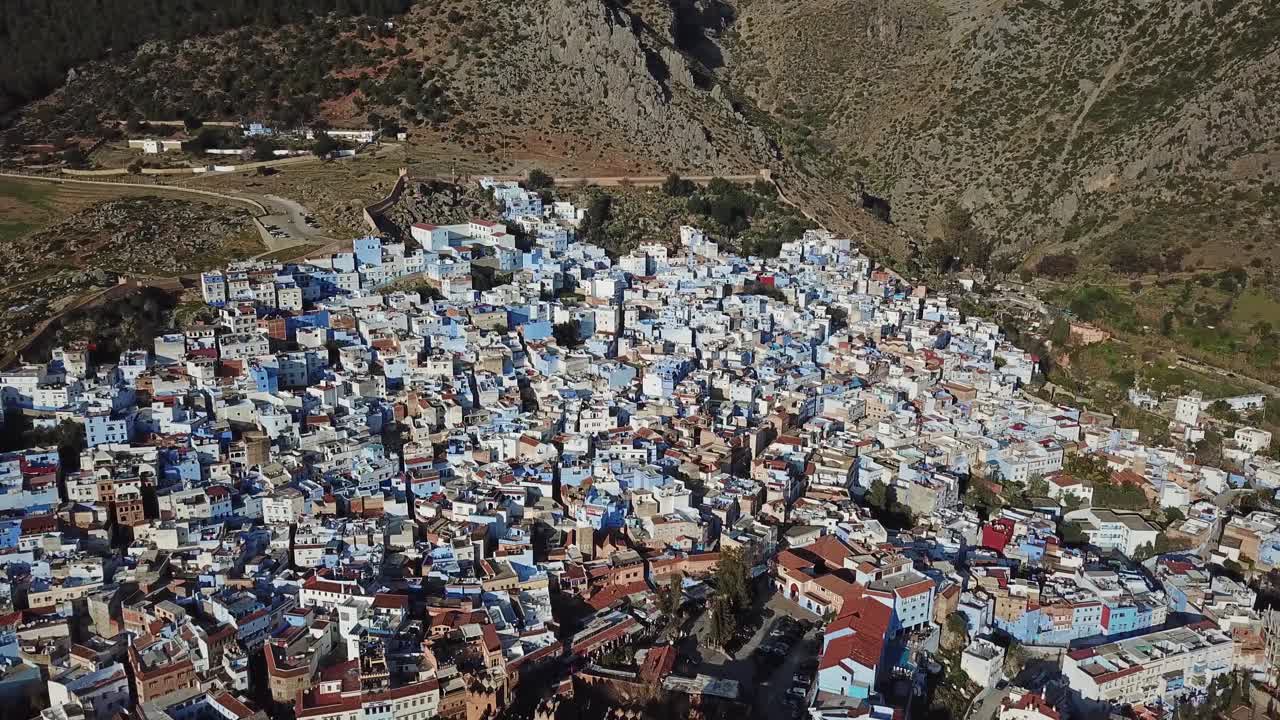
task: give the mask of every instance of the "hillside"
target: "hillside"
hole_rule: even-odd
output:
[[[419,2],[386,24],[333,14],[306,16],[280,27],[258,24],[178,38],[144,40],[134,49],[76,67],[65,85],[39,103],[29,106],[10,133],[10,143],[46,141],[49,137],[92,136],[122,118],[228,120],[255,118],[286,126],[320,121],[347,126],[405,126],[426,139],[459,144],[473,153],[493,158],[570,159],[581,165],[652,172],[672,168],[708,173],[755,170],[773,155],[767,136],[751,127],[693,61],[680,52],[671,33],[672,18],[641,17],[623,6],[592,0],[518,0],[493,6],[462,0],[440,3]]]
[[[1220,267],[1256,259],[1275,263],[1275,225],[1280,189],[1275,180],[1280,153],[1280,106],[1275,92],[1280,79],[1280,5],[1264,0],[1171,3],[1153,0],[1117,3],[1106,0],[800,0],[783,4],[767,0],[734,0],[735,20],[724,44],[729,61],[720,75],[752,102],[776,117],[789,158],[888,200],[894,222],[914,232],[935,232],[950,202],[971,209],[976,222],[1003,242],[1002,252],[1019,256],[1068,249],[1091,259],[1107,259],[1119,248],[1137,248],[1151,258],[1163,249],[1184,246],[1186,266]]]
[[[405,11],[409,0],[239,0],[235,2],[206,3],[201,0],[96,0],[91,8],[92,22],[83,22],[85,11],[90,9],[83,0],[28,0],[5,3],[0,10],[0,116],[59,87],[78,64],[111,55],[126,56],[129,50],[149,41],[174,41],[249,25],[271,27],[333,13],[387,15]]]
[[[962,207],[992,240],[1003,267],[1064,251],[1127,274],[1137,267],[1216,270],[1234,265],[1273,268],[1280,124],[1280,5],[1264,0],[1207,0],[1195,2],[1060,0],[517,0],[492,6],[469,0],[335,3],[292,0],[290,7],[316,7],[314,12],[269,13],[261,20],[138,30],[128,50],[101,51],[97,60],[75,64],[65,86],[27,107],[6,137],[10,144],[97,136],[122,117],[270,120],[274,124],[382,125],[410,129],[406,163],[430,165],[430,174],[520,172],[534,165],[561,174],[741,173],[769,166],[789,197],[834,229],[855,232],[902,263]],[[386,20],[323,10],[331,7],[383,15]],[[892,226],[874,221],[864,208],[892,218]]]

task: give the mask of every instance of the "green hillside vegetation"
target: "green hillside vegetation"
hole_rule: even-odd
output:
[[[1219,0],[1203,3],[1116,3],[1105,0],[1021,0],[960,6],[931,0],[850,0],[846,2],[731,0],[737,15],[726,37],[732,60],[720,73],[741,97],[777,119],[776,137],[790,160],[813,170],[847,193],[868,192],[889,202],[894,223],[918,235],[935,237],[951,203],[959,202],[995,241],[995,255],[1033,263],[1043,252],[1077,251],[1084,264],[1097,267],[1135,247],[1154,257],[1182,245],[1185,268],[1224,269],[1233,263],[1275,265],[1274,232],[1280,197],[1270,158],[1277,148],[1280,107],[1270,100],[1279,86],[1280,5],[1266,0]]]
[[[1172,351],[1265,380],[1280,380],[1280,289],[1273,272],[1234,267],[1214,272],[1180,273],[1172,277],[1126,281],[1123,277],[1099,278],[1096,272],[1081,272],[1071,284],[1058,286],[1045,293],[1046,299],[1070,312],[1073,316],[1119,333],[1123,338],[1147,347]]]
[[[170,42],[249,25],[271,28],[332,13],[384,16],[405,11],[411,0],[238,0],[218,3],[215,12],[202,0],[98,0],[92,9],[92,23],[83,21],[87,9],[83,0],[32,0],[25,2],[6,2],[0,10],[0,117],[23,103],[40,98],[61,85],[69,69],[112,53],[122,53],[148,41],[159,40]],[[176,72],[165,77],[171,82],[183,79]]]
[[[773,186],[763,180],[748,185],[717,178],[702,187],[673,175],[662,188],[616,187],[561,188],[559,192],[587,209],[587,216],[579,230],[582,236],[603,246],[611,256],[623,255],[645,242],[673,243],[680,225],[688,224],[701,228],[712,237],[745,254],[776,258],[783,242],[798,239],[806,230],[817,227],[794,208],[780,201]]]

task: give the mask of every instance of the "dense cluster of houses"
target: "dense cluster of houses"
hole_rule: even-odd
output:
[[[1276,465],[1258,454],[1271,443],[1242,430],[1228,449],[1244,475],[1198,465],[1191,453],[1153,445],[1105,416],[1026,395],[1038,359],[1004,341],[999,328],[878,267],[845,238],[810,230],[771,259],[738,257],[692,226],[617,258],[575,237],[582,210],[509,184],[486,180],[503,218],[450,225],[414,224],[407,239],[357,238],[349,251],[292,263],[239,262],[201,277],[199,291],[215,319],[177,328],[105,362],[84,344],[56,348],[49,362],[0,370],[3,406],[51,427],[70,419],[83,427],[84,448],[74,460],[50,446],[0,454],[0,561],[6,573],[0,631],[1,695],[47,698],[46,720],[107,720],[122,710],[153,720],[259,717],[283,706],[307,720],[419,720],[480,715],[508,704],[522,677],[548,668],[730,704],[747,700],[738,684],[701,672],[679,672],[654,591],[678,578],[689,601],[705,598],[722,554],[733,548],[794,613],[823,623],[813,682],[791,704],[813,718],[888,717],[891,680],[919,677],[957,617],[968,640],[960,667],[981,688],[995,687],[1009,642],[1064,649],[1061,670],[1077,691],[1068,699],[1017,690],[1003,702],[1002,718],[1058,718],[1054,705],[1177,703],[1233,670],[1263,673],[1279,661],[1274,618],[1254,609],[1249,587],[1207,571],[1210,560],[1264,570],[1280,563],[1280,517],[1259,510],[1244,516],[1211,501],[1232,486],[1277,487]],[[1093,505],[1091,485],[1062,471],[1071,454],[1103,457],[1114,482],[1139,485],[1154,506],[1186,509],[1177,524]],[[986,516],[959,502],[970,482],[999,491],[1044,480],[1046,496]],[[620,648],[637,653],[634,671],[604,671],[591,661]],[[1139,557],[1162,536],[1181,538],[1183,551]],[[886,530],[884,497],[915,523]],[[481,266],[510,280],[481,291],[472,282]],[[1060,530],[1067,520],[1081,526],[1089,544],[1068,546]],[[1189,438],[1202,426],[1188,404],[1177,428]],[[552,611],[572,601],[581,618]]]

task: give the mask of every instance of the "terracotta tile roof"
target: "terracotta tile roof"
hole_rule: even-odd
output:
[[[853,556],[853,551],[836,537],[832,535],[824,535],[815,542],[802,548],[823,560],[829,570],[843,567],[846,559]]]
[[[1013,710],[1029,710],[1037,713],[1052,720],[1059,720],[1060,716],[1056,710],[1041,696],[1035,693],[1026,693],[1016,701],[1006,698],[1002,703],[1002,708]]]
[[[834,667],[848,658],[866,667],[873,668],[878,665],[892,618],[892,609],[870,597],[857,596],[848,598],[844,604],[842,613],[826,629],[827,636],[840,632],[846,633],[829,642],[820,662],[820,668]]]

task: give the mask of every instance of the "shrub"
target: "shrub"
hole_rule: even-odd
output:
[[[1068,254],[1054,254],[1047,255],[1040,259],[1035,268],[1036,272],[1044,276],[1054,278],[1064,278],[1075,274],[1079,266],[1079,261],[1075,256]]]
[[[553,188],[555,182],[553,177],[539,168],[529,170],[526,181],[526,188],[537,191]]]

